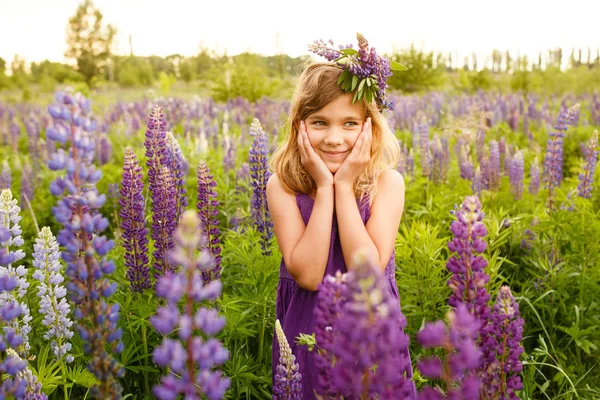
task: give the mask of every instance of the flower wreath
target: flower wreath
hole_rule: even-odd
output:
[[[317,40],[309,46],[309,51],[319,55],[336,64],[344,69],[337,82],[346,93],[354,91],[353,103],[360,100],[364,97],[369,103],[375,98],[377,105],[381,111],[385,109],[394,110],[394,103],[387,99],[385,92],[388,86],[386,80],[392,74],[391,70],[403,71],[408,69],[406,66],[378,55],[373,47],[369,49],[367,41],[362,34],[357,33],[359,51],[353,49],[351,44],[344,46],[340,45],[337,50],[333,47],[334,43],[331,39],[327,43],[322,40]]]

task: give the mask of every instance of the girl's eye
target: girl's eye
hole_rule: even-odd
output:
[[[350,126],[357,126],[358,124],[356,122],[350,121],[345,123],[347,124],[345,125]]]
[[[313,124],[319,126],[324,126],[326,125],[324,121],[314,121]]]

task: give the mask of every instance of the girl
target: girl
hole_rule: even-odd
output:
[[[394,248],[404,203],[404,184],[402,176],[395,170],[400,153],[398,142],[374,101],[367,102],[364,98],[353,104],[353,94],[344,92],[337,82],[344,68],[332,63],[318,63],[309,66],[300,76],[292,101],[289,118],[290,133],[282,147],[273,155],[270,166],[274,173],[267,183],[267,199],[274,225],[274,230],[282,256],[277,297],[276,313],[298,362],[302,376],[303,399],[313,399],[316,382],[313,364],[314,355],[303,346],[296,346],[295,339],[299,333],[313,333],[313,311],[316,305],[318,287],[326,274],[335,274],[338,270],[346,272],[354,251],[360,248],[366,249],[384,272],[388,280],[390,293],[398,299],[398,291],[395,279],[395,259]],[[274,336],[273,345],[273,377],[279,358],[279,346]]]

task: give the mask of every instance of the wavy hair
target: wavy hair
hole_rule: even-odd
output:
[[[316,185],[313,179],[301,164],[301,157],[297,142],[300,121],[305,119],[345,93],[336,82],[344,69],[332,63],[312,63],[301,74],[292,98],[291,105],[287,121],[288,134],[283,143],[277,148],[270,161],[270,169],[277,174],[285,190],[294,193],[314,194],[316,190]],[[361,174],[353,184],[354,195],[362,200],[364,196],[368,196],[370,206],[376,194],[376,179],[383,170],[390,168],[396,168],[401,154],[397,139],[392,131],[386,118],[380,112],[375,101],[369,103],[363,98],[359,103],[365,117],[371,117],[372,123],[372,138],[371,157]]]

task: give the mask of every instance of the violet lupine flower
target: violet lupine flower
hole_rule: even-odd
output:
[[[120,304],[108,304],[107,299],[117,290],[117,284],[109,281],[105,276],[115,271],[115,263],[105,257],[115,243],[101,234],[108,226],[108,221],[98,211],[106,201],[106,196],[98,193],[95,184],[103,175],[93,164],[95,145],[92,134],[96,124],[90,120],[91,102],[80,93],[74,94],[58,92],[55,96],[56,102],[48,108],[56,126],[64,126],[63,130],[55,129],[52,134],[54,140],[70,147],[66,151],[62,148],[52,155],[48,163],[50,169],[56,171],[65,170],[65,175],[50,183],[50,190],[53,195],[61,198],[52,210],[56,220],[65,227],[57,234],[58,243],[65,248],[60,255],[66,263],[67,288],[70,299],[75,306],[73,313],[76,323],[75,327],[84,344],[83,350],[92,357],[87,368],[96,376],[98,383],[90,390],[94,398],[120,399],[122,390],[117,378],[124,376],[124,370],[108,350],[118,353],[123,350],[122,331],[117,327]],[[62,197],[66,189],[68,194]]]
[[[524,163],[522,151],[518,150],[510,160],[510,170],[509,177],[511,185],[511,190],[516,200],[520,199],[522,197],[523,191],[524,167]]]
[[[484,214],[481,210],[481,204],[477,196],[468,196],[459,207],[452,212],[457,218],[451,225],[450,229],[455,237],[448,244],[449,250],[455,254],[447,261],[447,267],[452,275],[447,284],[453,291],[449,298],[448,303],[455,308],[460,304],[465,304],[468,310],[482,323],[488,320],[489,310],[488,302],[490,298],[484,285],[489,281],[489,276],[484,272],[488,262],[480,255],[487,247],[487,243],[483,240],[487,233],[486,227],[483,223]]]
[[[143,190],[144,186],[142,169],[132,148],[128,146],[125,150],[124,161],[119,203],[123,244],[125,250],[124,259],[131,291],[141,293],[146,289],[151,288],[149,269],[147,229],[145,219]]]
[[[264,255],[270,254],[270,242],[273,234],[272,231],[273,224],[271,220],[270,214],[266,197],[266,184],[271,174],[268,168],[268,139],[258,119],[255,118],[250,128],[250,135],[254,137],[253,143],[249,153],[249,158],[251,181],[251,186],[253,191],[251,203],[252,209],[252,218],[256,224],[257,230],[261,235],[262,240],[261,244]]]
[[[153,202],[153,214],[152,235],[155,249],[153,253],[154,261],[153,270],[153,274],[156,280],[170,271],[174,273],[175,267],[170,264],[168,258],[168,252],[174,248],[173,234],[177,226],[176,213],[176,191],[170,170],[166,167],[161,167],[157,182],[161,182],[160,186],[154,187]]]
[[[51,341],[51,348],[56,360],[64,358],[67,363],[73,362],[74,357],[68,352],[72,349],[69,341],[73,335],[71,328],[73,324],[69,316],[71,308],[66,298],[67,290],[62,284],[64,280],[57,240],[48,227],[43,227],[35,241],[33,257],[33,266],[37,269],[33,274],[33,278],[39,281],[38,294],[40,301],[40,312],[44,317],[42,324],[48,328],[43,338]]]
[[[421,122],[418,127],[420,140],[420,156],[422,171],[422,176],[426,177],[430,177],[431,173],[431,165],[432,161],[429,152],[429,126],[426,117],[423,117]]]
[[[488,178],[490,190],[498,189],[500,185],[500,155],[499,151],[498,142],[494,140],[491,140],[489,146],[490,155],[489,158],[489,178]]]
[[[522,370],[522,364],[520,359],[523,349],[521,343],[523,332],[524,321],[520,316],[519,307],[508,286],[501,286],[493,310],[490,316],[490,323],[486,326],[487,334],[487,339],[483,346],[484,377],[482,394],[484,398],[495,399],[509,399],[514,400],[519,398],[515,392],[522,389],[522,384],[520,374]]]
[[[506,141],[504,136],[502,137],[501,137],[498,143],[498,149],[500,158],[501,168],[502,171],[505,166],[506,148]]]
[[[108,163],[112,156],[112,145],[106,134],[102,134],[99,140],[96,159],[97,159],[99,165],[103,165]]]
[[[347,56],[341,60],[337,60],[343,56],[342,50],[351,49],[353,45],[339,46],[339,50],[333,48],[334,43],[331,39],[327,44],[322,40],[318,40],[308,46],[310,52],[317,54],[349,71],[360,79],[370,77],[376,79],[376,88],[377,92],[375,98],[376,102],[380,109],[394,110],[394,103],[387,99],[385,92],[388,86],[386,79],[392,75],[389,59],[378,55],[373,47],[369,48],[368,42],[361,33],[357,33],[358,46],[359,48],[357,54]]]
[[[430,179],[436,184],[441,184],[443,177],[443,151],[441,142],[438,136],[436,135],[431,142],[430,145],[432,155],[431,166],[431,170]]]
[[[223,163],[225,171],[229,171],[235,169],[236,159],[236,145],[234,140],[231,140],[229,136],[226,136],[225,145],[225,151]]]
[[[166,165],[171,172],[173,181],[175,186],[176,196],[175,194],[176,204],[176,210],[175,219],[177,222],[181,214],[188,204],[187,193],[185,183],[185,178],[188,167],[187,163],[183,155],[179,144],[172,132],[167,132],[166,137]]]
[[[598,156],[598,131],[596,130],[593,134],[588,144],[588,148],[586,152],[586,164],[584,168],[584,173],[580,173],[579,176],[580,183],[578,186],[578,196],[585,198],[590,198],[591,196],[592,184],[596,165]]]
[[[301,382],[302,376],[299,372],[299,365],[295,362],[297,358],[293,354],[279,320],[276,320],[275,329],[280,351],[279,363],[276,368],[277,372],[274,378],[273,387],[273,400],[302,400],[302,386]]]
[[[219,221],[218,219],[220,202],[216,199],[217,195],[214,189],[216,185],[214,178],[205,162],[201,161],[198,165],[197,170],[197,186],[198,184],[197,207],[198,215],[201,221],[206,247],[210,252],[215,262],[215,269],[204,271],[202,275],[205,284],[213,280],[220,278],[221,264],[221,253]]]
[[[391,296],[384,275],[364,253],[359,251],[355,254],[351,271],[343,275],[339,272],[335,277],[328,275],[319,287],[318,304],[315,313],[315,334],[319,350],[314,359],[318,373],[316,392],[328,398],[333,395],[356,399],[381,398],[392,398],[411,399],[416,398],[408,349],[409,339],[402,329],[406,326],[406,319],[401,312],[397,300]],[[376,373],[372,370],[377,364]]]
[[[7,161],[5,159],[2,164],[2,171],[0,175],[0,189],[10,189],[12,184],[12,172],[10,167]]]
[[[6,351],[7,355],[12,358],[22,362],[25,364],[25,368],[24,368],[17,372],[16,376],[22,381],[25,382],[25,387],[23,397],[14,396],[19,399],[21,398],[25,400],[47,400],[47,395],[42,392],[42,384],[38,382],[38,378],[32,372],[25,360],[22,360],[20,356],[11,348],[7,348]]]
[[[537,195],[540,185],[540,172],[538,164],[539,164],[537,157],[536,157],[530,167],[530,176],[529,193],[533,195]]]
[[[477,131],[476,138],[476,156],[478,161],[481,162],[481,159],[484,157],[485,153],[484,148],[485,150],[485,132],[482,128]]]
[[[22,265],[13,265],[25,257],[25,253],[19,248],[23,245],[24,241],[21,236],[22,231],[19,223],[21,219],[20,212],[21,210],[13,196],[10,189],[3,189],[0,195],[0,226],[9,230],[10,236],[6,241],[5,248],[7,251],[12,253],[12,261],[5,266],[0,266],[0,275],[6,275],[16,280],[17,284],[17,289],[16,293],[12,291],[4,293],[0,296],[0,307],[4,306],[11,303],[19,306],[21,310],[21,318],[12,320],[9,326],[14,332],[22,337],[22,343],[17,349],[18,353],[24,358],[28,357],[30,348],[29,335],[31,328],[29,324],[32,320],[29,308],[24,298],[30,285],[27,279],[27,269]]]
[[[22,310],[19,302],[6,302],[0,306],[0,343],[4,344],[3,348],[0,352],[0,374],[7,374],[8,378],[4,377],[0,389],[0,397],[5,398],[12,396],[16,398],[23,398],[26,388],[27,382],[20,377],[18,373],[27,367],[27,363],[18,357],[11,356],[7,351],[7,346],[13,349],[17,348],[22,345],[23,337],[11,328],[13,321],[21,316]],[[4,268],[15,261],[18,255],[7,246],[12,239],[12,235],[9,229],[0,225],[0,267]],[[13,298],[16,296],[12,292],[17,286],[18,280],[6,274],[0,274],[0,298]]]
[[[554,130],[550,132],[544,161],[544,172],[543,179],[549,191],[548,204],[548,208],[553,208],[553,201],[554,189],[562,184],[563,172],[563,155],[564,137],[569,125],[573,123],[573,119],[579,108],[579,104],[576,104],[566,111],[563,109],[559,114]]]
[[[177,331],[177,338],[165,338],[160,346],[156,347],[153,353],[153,361],[160,366],[170,368],[171,373],[161,378],[161,383],[153,387],[153,394],[160,400],[175,399],[179,393],[190,399],[200,399],[202,395],[211,400],[221,399],[231,381],[215,368],[229,359],[229,352],[214,336],[224,328],[225,318],[219,317],[216,310],[196,305],[206,300],[215,300],[221,294],[221,280],[215,280],[204,286],[200,272],[214,268],[214,262],[208,250],[202,248],[197,255],[203,237],[200,220],[194,210],[186,210],[182,215],[174,236],[176,247],[168,253],[172,263],[182,265],[179,273],[170,272],[159,279],[156,291],[158,295],[166,300],[166,305],[158,309],[156,316],[151,318],[151,323],[163,335],[169,335],[172,331]],[[201,331],[203,335],[194,336],[194,331]],[[185,303],[180,311],[179,302]]]
[[[148,172],[149,190],[152,203],[152,237],[155,241],[154,262],[153,266],[155,279],[172,269],[168,264],[167,253],[174,247],[172,236],[177,224],[175,217],[177,213],[177,204],[176,191],[171,172],[168,168],[168,153],[166,137],[166,121],[162,109],[158,106],[154,106],[149,116],[145,142]]]
[[[439,380],[443,383],[442,388],[438,387],[425,386],[419,393],[419,399],[423,400],[454,399],[479,400],[480,382],[476,375],[476,370],[480,364],[482,354],[476,344],[479,328],[479,323],[462,302],[458,307],[447,314],[448,326],[442,321],[427,323],[423,329],[417,334],[417,341],[425,348],[443,348],[445,354],[443,360],[437,357],[425,357],[418,362],[418,368],[422,375],[428,378]]]

